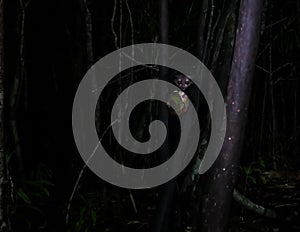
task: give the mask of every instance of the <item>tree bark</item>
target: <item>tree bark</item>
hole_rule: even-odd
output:
[[[239,14],[238,25],[236,35],[236,40],[233,57],[229,82],[227,90],[227,129],[224,144],[219,157],[207,175],[208,179],[205,189],[205,194],[202,205],[199,229],[199,231],[212,231],[216,232],[227,231],[230,209],[240,155],[243,147],[244,133],[246,124],[248,107],[250,96],[257,51],[258,47],[261,15],[263,4],[263,0],[241,0]]]
[[[154,232],[159,232],[166,231],[168,226],[168,219],[169,209],[174,196],[175,189],[176,185],[176,177],[163,186],[160,196],[157,213],[156,214],[154,224],[152,230]],[[169,40],[169,0],[161,0],[159,3],[159,23],[160,21],[159,30],[159,42],[164,44],[168,44]],[[164,123],[167,129],[169,128],[169,115],[167,107],[160,106],[159,109],[160,120]],[[169,156],[169,145],[168,136],[167,136],[161,150],[161,153],[159,154],[161,161],[167,160]],[[166,67],[160,67],[160,79],[165,80],[167,79],[168,71]],[[167,51],[163,50],[162,53],[163,59],[168,59]],[[159,90],[165,92],[164,88]]]
[[[4,28],[3,1],[1,0],[0,3],[0,231],[7,231],[6,220],[6,215],[5,217],[6,212],[5,197],[5,164],[4,143],[4,135],[3,131],[4,127],[3,118],[3,114],[4,92],[4,88],[3,84],[4,76]]]

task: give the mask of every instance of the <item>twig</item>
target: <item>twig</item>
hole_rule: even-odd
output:
[[[135,201],[132,194],[131,190],[129,190],[129,193],[130,197],[133,207],[134,210],[137,215],[138,212],[137,208],[135,202]]]
[[[74,197],[80,181],[87,166],[89,162],[93,157],[94,156],[96,151],[100,145],[101,141],[108,131],[118,120],[115,120],[108,126],[99,140],[99,141],[95,147],[93,151],[89,157],[85,162],[85,163],[82,168],[75,183],[74,187],[70,196],[67,208],[66,219],[66,225],[68,225],[69,221],[70,210],[71,208],[72,202]]]
[[[208,30],[206,39],[203,53],[202,60],[205,64],[207,64],[207,60],[208,54],[207,55],[208,46],[210,39],[211,32],[212,28],[212,24],[214,13],[215,6],[214,1],[215,0],[211,0],[211,9],[210,16],[208,24]]]
[[[115,47],[118,49],[119,49],[118,42],[118,38],[114,28],[114,22],[116,13],[116,9],[117,5],[116,7],[117,3],[116,0],[114,0],[114,4],[113,13],[111,21],[111,29],[114,36]]]

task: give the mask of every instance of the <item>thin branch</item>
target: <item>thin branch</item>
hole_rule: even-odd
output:
[[[197,50],[198,58],[202,60],[203,61],[204,43],[204,34],[205,26],[207,18],[208,8],[208,0],[207,0],[202,1],[202,3],[199,18],[199,22],[197,44]]]
[[[129,15],[130,24],[131,28],[131,44],[134,45],[134,28],[133,24],[132,13],[128,3],[128,0],[125,1],[126,5]],[[132,57],[134,57],[134,49],[133,52]]]
[[[86,42],[86,47],[87,65],[87,69],[89,69],[91,65],[92,66],[94,62],[93,53],[93,48],[92,31],[93,31],[92,18],[89,8],[88,8],[86,0],[83,1],[84,6],[83,6],[85,13],[84,11],[85,17],[85,24]]]
[[[208,54],[207,55],[208,46],[210,39],[212,27],[212,23],[213,19],[215,6],[214,1],[215,0],[211,0],[211,9],[210,16],[208,24],[208,30],[206,39],[203,53],[202,59],[205,64],[207,64],[207,60]]]
[[[287,19],[289,18],[287,17],[284,18],[279,20],[274,23],[270,23],[272,24],[266,26],[264,29],[269,29],[267,28],[272,27],[286,20]]]
[[[241,204],[244,207],[249,210],[265,217],[273,219],[277,218],[277,215],[275,211],[270,209],[268,209],[260,205],[256,204],[249,199],[243,195],[236,189],[234,189],[233,196],[234,200]]]
[[[117,2],[117,0],[114,0],[114,4],[113,13],[111,20],[111,29],[114,36],[115,47],[118,49],[119,49],[118,42],[118,38],[116,32],[114,28],[114,22],[116,14]]]
[[[256,67],[261,70],[267,73],[268,75],[270,72],[270,71],[263,67],[256,64]]]
[[[69,199],[67,207],[66,220],[66,225],[68,225],[69,221],[70,211],[73,200],[74,197],[77,189],[78,189],[79,183],[87,166],[89,162],[93,157],[95,154],[95,153],[100,145],[101,141],[108,131],[118,120],[115,120],[107,127],[103,133],[103,134],[99,140],[99,141],[95,147],[93,151],[89,157],[85,162],[80,172],[76,181]]]
[[[129,190],[129,193],[130,197],[133,207],[135,214],[139,213],[138,212],[135,201],[132,194],[131,190]]]
[[[119,26],[119,48],[123,47],[122,46],[122,38],[123,22],[123,6],[122,1],[124,0],[119,0],[119,5],[120,5],[119,7],[120,11]]]

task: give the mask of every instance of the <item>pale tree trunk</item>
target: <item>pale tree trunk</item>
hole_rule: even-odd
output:
[[[242,150],[245,133],[244,133],[246,124],[248,107],[250,96],[257,51],[258,47],[261,15],[263,4],[263,0],[241,0],[234,52],[231,69],[230,77],[227,90],[227,129],[224,144],[219,157],[214,165],[208,174],[209,178],[205,187],[205,195],[201,210],[199,231],[212,231],[216,232],[227,231],[230,209],[240,155]]]
[[[3,83],[4,75],[4,32],[3,17],[4,19],[3,12],[3,0],[0,0],[0,231],[7,231],[6,220],[5,211],[6,213],[5,196],[5,164],[4,143],[3,139],[4,141],[3,131],[4,127],[3,120],[3,111],[4,89]]]

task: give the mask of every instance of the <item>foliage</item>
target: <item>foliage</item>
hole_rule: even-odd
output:
[[[101,196],[99,193],[95,192],[89,192],[91,193],[81,194],[79,195],[77,201],[75,205],[75,209],[72,210],[70,225],[69,231],[80,232],[85,231],[83,232],[88,232],[95,231],[100,222],[99,223],[100,219],[99,215],[101,210]]]
[[[51,190],[54,185],[51,181],[49,174],[49,170],[42,165],[40,165],[37,169],[32,171],[31,176],[34,176],[34,178],[26,180],[22,183],[14,185],[13,181],[11,181],[11,198],[12,204],[9,211],[10,217],[10,222],[13,231],[17,231],[21,229],[24,231],[30,231],[40,229],[47,226],[47,217],[44,211],[44,204],[48,201],[51,194]]]

